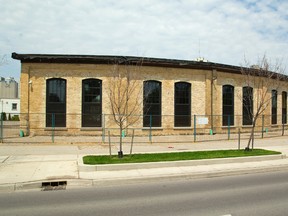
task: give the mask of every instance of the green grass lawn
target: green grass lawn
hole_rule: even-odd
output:
[[[120,159],[118,155],[108,156],[84,156],[83,159],[84,164],[94,165],[99,164],[108,164],[131,163],[155,162],[186,160],[210,159],[219,158],[241,157],[252,156],[261,156],[265,155],[282,154],[279,152],[260,149],[254,149],[253,151],[235,150],[222,150],[208,151],[186,152],[160,153],[146,154],[142,154],[124,155],[124,157]]]

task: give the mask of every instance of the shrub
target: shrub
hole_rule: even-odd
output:
[[[11,120],[14,121],[19,121],[19,115],[14,115]]]
[[[3,112],[1,114],[1,120],[6,121],[7,119],[6,114],[7,113]]]

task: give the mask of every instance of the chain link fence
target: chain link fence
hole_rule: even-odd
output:
[[[4,138],[12,138],[16,136],[19,136],[20,127],[19,114],[11,113],[0,113],[0,142],[3,142]]]
[[[81,137],[85,137],[86,142],[93,143],[106,143],[110,142],[115,143],[119,142],[119,137],[122,136],[124,142],[131,142],[132,138],[134,143],[164,143],[175,142],[184,143],[220,140],[235,140],[239,139],[239,133],[242,139],[248,139],[252,129],[252,125],[243,125],[243,116],[222,116],[218,115],[210,116],[205,115],[183,116],[166,115],[158,116],[145,116],[141,115],[133,116],[129,116],[124,124],[125,126],[130,122],[135,122],[121,131],[114,120],[114,116],[108,114],[85,116],[78,114],[68,114],[64,115],[56,114],[27,114],[25,113],[13,114],[6,113],[4,117],[2,112],[0,120],[0,141],[6,143],[26,141],[30,143],[37,142],[42,142],[36,137],[45,137],[45,142],[71,142],[85,142]],[[269,115],[264,115],[259,117],[256,123],[254,137],[257,138],[262,138],[287,135],[288,125],[282,123],[282,115],[277,116],[278,124],[271,124],[273,118]]]

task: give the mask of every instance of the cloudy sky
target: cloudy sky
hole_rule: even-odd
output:
[[[251,63],[256,63],[258,58],[266,54],[272,60],[281,59],[284,66],[288,72],[288,0],[140,0],[46,0],[42,1],[36,0],[20,0],[14,1],[0,0],[0,55],[6,57],[5,63],[0,65],[0,75],[5,77],[12,76],[19,80],[20,72],[20,62],[10,58],[12,52],[40,54],[81,54],[104,55],[119,55],[142,56],[192,60],[200,56],[212,62],[235,65],[241,65],[244,61],[244,55]]]

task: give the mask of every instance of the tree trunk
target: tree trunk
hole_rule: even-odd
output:
[[[246,146],[245,151],[249,151],[250,149],[250,145],[252,142],[252,151],[254,147],[254,138],[255,124],[256,121],[254,121],[252,127],[252,128],[248,142],[247,147]]]
[[[252,138],[252,151],[254,148],[254,139],[255,131],[255,127],[254,125],[252,131],[253,129],[253,132],[252,135],[253,133]]]
[[[119,129],[120,127],[120,134],[119,132],[120,138],[120,148],[118,153],[118,157],[120,158],[123,158],[122,143],[122,125],[120,125]]]

